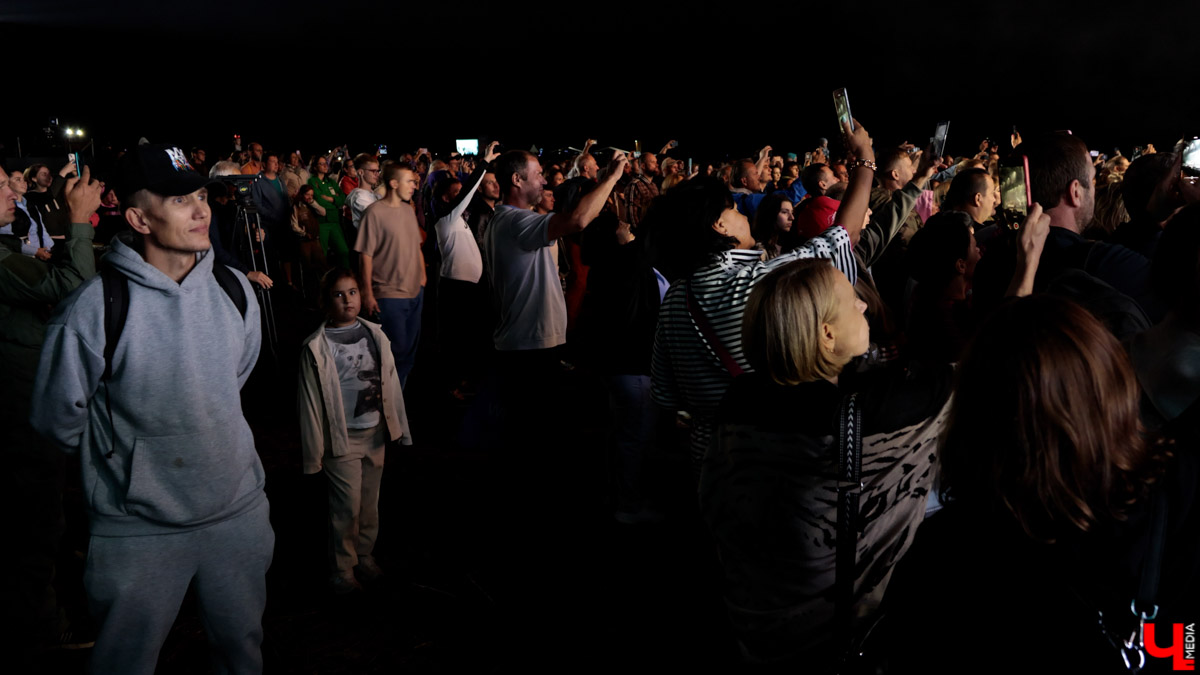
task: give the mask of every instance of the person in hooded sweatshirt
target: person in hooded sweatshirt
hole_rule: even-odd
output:
[[[84,579],[91,613],[99,627],[91,664],[93,673],[151,674],[187,590],[192,584],[218,673],[261,673],[262,616],[266,600],[265,576],[272,559],[274,542],[264,490],[265,476],[238,396],[257,359],[261,341],[259,311],[246,277],[215,270],[208,234],[210,215],[204,178],[193,170],[181,149],[167,145],[142,145],[121,158],[116,170],[116,189],[132,232],[115,239],[101,263],[102,274],[83,284],[59,306],[49,323],[34,389],[33,425],[68,453],[79,453],[91,536]],[[110,360],[105,358],[105,318],[120,314],[105,307],[104,274],[127,287],[127,315]]]

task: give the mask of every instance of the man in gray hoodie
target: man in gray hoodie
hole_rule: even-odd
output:
[[[180,148],[144,145],[124,156],[116,167],[116,188],[134,236],[115,240],[101,264],[119,272],[116,280],[127,288],[127,316],[110,360],[105,359],[107,302],[101,277],[85,283],[60,305],[49,323],[35,385],[32,424],[66,451],[80,453],[91,540],[84,580],[92,614],[100,626],[91,665],[94,673],[151,673],[189,585],[193,584],[218,673],[261,672],[261,619],[266,599],[265,575],[272,558],[274,541],[264,489],[265,475],[238,396],[257,359],[261,338],[258,308],[247,280],[238,272],[233,280],[248,300],[244,313],[215,275],[208,234],[210,215],[204,177],[194,172]]]

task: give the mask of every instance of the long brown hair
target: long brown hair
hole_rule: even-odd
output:
[[[1011,516],[1030,537],[1050,543],[1068,532],[1093,530],[1099,523],[1122,519],[1125,509],[1141,495],[1148,480],[1150,449],[1139,420],[1139,389],[1129,359],[1115,338],[1096,318],[1073,302],[1049,296],[1032,296],[1002,306],[981,327],[962,361],[950,419],[944,437],[941,469],[942,489],[947,499],[994,514]]]

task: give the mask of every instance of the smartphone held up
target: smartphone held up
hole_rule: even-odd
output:
[[[1029,165],[1027,156],[1021,155],[1008,162],[1003,163],[999,168],[1001,202],[999,211],[1005,225],[1010,229],[1018,229],[1032,205],[1030,182]]]
[[[852,134],[855,128],[848,100],[848,94],[846,88],[841,88],[833,91],[833,98],[838,121],[839,130],[844,132],[846,124],[849,124],[849,129]]]

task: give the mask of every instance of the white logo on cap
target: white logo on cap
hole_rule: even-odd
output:
[[[193,167],[189,163],[183,151],[176,147],[165,150],[172,163],[173,167],[178,171],[194,171]]]

